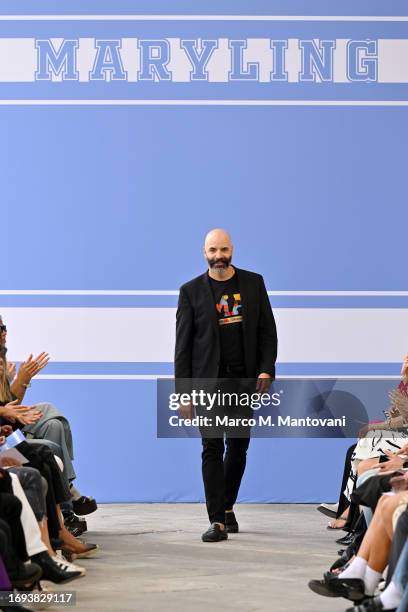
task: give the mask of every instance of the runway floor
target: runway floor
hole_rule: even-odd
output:
[[[204,505],[195,504],[105,504],[95,514],[88,517],[89,531],[85,538],[102,546],[99,555],[80,563],[87,568],[87,576],[67,585],[78,596],[75,610],[97,612],[110,610],[150,612],[258,612],[283,610],[289,612],[339,612],[347,609],[350,603],[343,599],[327,599],[314,594],[306,587],[309,578],[319,578],[334,560],[339,546],[335,544],[335,539],[345,534],[341,531],[330,532],[325,529],[328,520],[311,505],[238,505],[235,510],[242,532],[230,536],[228,541],[215,544],[203,544],[199,538],[207,525]]]

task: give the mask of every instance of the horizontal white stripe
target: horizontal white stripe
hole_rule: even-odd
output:
[[[179,290],[0,290],[0,295],[12,296],[13,295],[29,295],[33,296],[38,295],[49,296],[70,296],[74,295],[79,296],[158,296],[179,295]],[[319,296],[374,297],[408,297],[408,291],[297,291],[267,291],[268,295],[273,296]]]
[[[176,308],[38,308],[2,308],[2,314],[9,329],[8,343],[10,359],[19,361],[26,358],[29,352],[38,353],[46,349],[56,362],[172,362],[174,353]],[[279,361],[286,363],[395,363],[400,361],[407,352],[408,324],[408,309],[372,308],[368,309],[316,308],[275,308],[274,312],[277,322],[279,341]]]
[[[171,375],[156,374],[134,375],[87,375],[71,374],[69,375],[37,375],[34,379],[51,380],[146,380],[169,379],[175,378]],[[314,379],[318,380],[323,379],[347,379],[360,380],[364,379],[391,380],[400,380],[400,377],[396,376],[380,376],[366,375],[362,376],[350,375],[333,374],[331,375],[323,375],[319,376],[313,375],[293,375],[279,376],[279,380],[284,379]]]
[[[296,21],[308,21],[317,22],[321,21],[336,22],[403,22],[408,21],[408,16],[364,16],[358,15],[320,16],[308,15],[304,16],[296,15],[177,15],[173,14],[157,15],[83,15],[73,14],[71,15],[0,15],[0,21]]]
[[[192,99],[177,100],[173,99],[162,100],[158,99],[153,100],[143,99],[41,99],[0,99],[0,106],[40,106],[44,105],[71,106],[138,106],[312,106],[329,106],[386,107],[403,107],[408,106],[408,100],[249,100],[230,100],[204,99],[200,100]]]
[[[35,379],[50,380],[146,380],[169,379],[173,378],[173,375],[157,374],[149,374],[133,375],[129,374],[123,375],[112,375],[108,374],[100,375],[65,374],[48,375],[45,374],[41,375],[37,375]]]

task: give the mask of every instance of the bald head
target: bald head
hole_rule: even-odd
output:
[[[234,269],[230,265],[232,257],[233,249],[231,238],[228,232],[222,229],[217,228],[210,231],[205,237],[204,250],[204,255],[208,263],[210,276],[222,279],[230,277],[234,274]]]
[[[232,250],[232,243],[230,235],[226,230],[218,228],[209,231],[206,236],[204,245],[206,249],[208,245],[213,244],[217,244],[222,243],[228,245]]]

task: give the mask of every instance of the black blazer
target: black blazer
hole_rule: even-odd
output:
[[[207,272],[182,285],[180,291],[176,319],[175,372],[175,378],[216,378],[218,373],[220,354],[219,325],[208,273]],[[277,337],[275,321],[262,275],[240,269],[234,266],[241,298],[243,321],[243,342],[247,378],[255,378],[262,372],[268,373],[274,378],[277,353]]]

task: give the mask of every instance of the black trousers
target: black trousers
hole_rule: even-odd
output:
[[[16,557],[22,561],[26,561],[28,558],[24,533],[20,519],[22,510],[22,505],[20,500],[13,493],[11,477],[7,470],[0,468],[0,518],[10,527],[10,533],[2,522],[2,524],[10,545],[14,552]],[[11,567],[6,565],[7,569],[11,569]]]
[[[247,451],[250,442],[250,438],[230,438],[226,437],[226,451],[224,457],[224,438],[202,438],[203,447],[202,454],[202,473],[204,485],[207,509],[210,522],[225,523],[225,510],[232,508],[237,498],[242,478],[245,470]]]
[[[216,522],[225,523],[225,511],[231,509],[237,500],[239,489],[246,465],[247,451],[250,440],[250,427],[237,425],[237,427],[224,426],[212,428],[200,428],[202,439],[202,472],[208,516],[211,523]],[[243,368],[220,368],[216,387],[223,393],[236,393],[240,394],[254,391],[251,382],[243,378],[245,374]],[[252,417],[253,411],[247,407],[241,408],[237,406],[218,406],[212,414],[212,418],[228,416],[238,419]]]
[[[15,575],[19,571],[20,561],[17,552],[14,547],[12,531],[8,522],[1,518],[0,519],[0,555],[3,560],[6,569],[9,576]],[[20,506],[20,513],[21,511],[21,504]]]
[[[68,484],[56,462],[53,454],[48,446],[41,444],[32,445],[24,441],[17,445],[18,450],[29,460],[28,466],[36,468],[46,480],[48,487],[46,497],[46,506],[48,521],[49,534],[51,538],[58,538],[60,526],[56,505],[70,500],[71,498]]]

